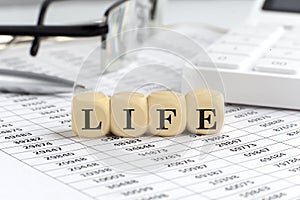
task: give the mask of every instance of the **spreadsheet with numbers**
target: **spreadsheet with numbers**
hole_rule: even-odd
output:
[[[18,170],[28,166],[36,171],[37,177],[46,175],[48,179],[55,182],[47,186],[51,192],[52,184],[63,184],[80,194],[88,199],[219,199],[300,199],[300,153],[299,149],[300,137],[300,112],[292,111],[230,105],[226,106],[225,126],[220,134],[203,136],[185,133],[176,137],[165,138],[161,137],[147,136],[133,139],[110,136],[97,139],[81,139],[72,135],[70,124],[70,97],[36,96],[9,94],[0,94],[0,141],[1,155],[8,155],[10,159],[19,161]],[[12,169],[7,168],[3,162],[0,170],[14,176]],[[29,182],[40,181],[36,179]],[[2,178],[0,182],[6,182]]]
[[[143,200],[166,199],[275,199],[300,199],[300,112],[284,110],[230,105],[226,105],[225,118],[225,126],[219,134],[203,136],[185,133],[175,137],[161,137],[147,136],[132,139],[109,136],[97,139],[83,139],[73,136],[71,129],[71,96],[43,96],[12,94],[5,94],[1,93],[0,101],[0,199],[115,199],[130,199]],[[91,48],[90,43],[87,47],[81,44],[79,50],[74,54],[76,47],[71,45],[66,47],[51,46],[42,50],[40,54],[47,53],[52,57],[39,61],[41,57],[24,59],[28,53],[25,49],[6,51],[1,52],[1,66],[21,70],[31,70],[65,77],[75,77],[81,62],[83,49],[88,52]],[[187,35],[191,35],[203,44],[208,44],[220,36],[221,33],[197,31],[183,28],[192,31]],[[59,62],[60,69],[53,69],[52,61]]]

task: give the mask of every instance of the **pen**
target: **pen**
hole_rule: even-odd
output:
[[[50,75],[34,73],[35,72],[22,71],[6,69],[0,69],[0,91],[7,92],[21,93],[40,94],[66,93],[71,92],[74,84],[74,82]]]

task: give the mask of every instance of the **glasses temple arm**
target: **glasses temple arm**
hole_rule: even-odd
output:
[[[82,25],[58,26],[53,25],[45,26],[32,26],[28,25],[20,26],[0,26],[0,35],[24,36],[43,37],[67,36],[68,37],[90,37],[104,35],[108,33],[108,27],[106,23],[96,23],[98,24]]]
[[[49,6],[52,2],[58,1],[62,1],[60,0],[45,0],[42,4],[40,11],[37,25],[40,26],[42,26],[44,22],[45,16],[47,12],[47,10]],[[34,41],[33,39],[32,45],[30,50],[30,54],[33,56],[36,56],[40,45],[40,36],[35,36]]]

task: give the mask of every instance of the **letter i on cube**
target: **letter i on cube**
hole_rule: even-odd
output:
[[[142,94],[137,93],[133,93],[127,92],[129,93],[121,93],[113,95],[111,99],[111,130],[115,135],[125,137],[137,137],[143,135],[147,131],[148,123],[148,109],[147,98]]]

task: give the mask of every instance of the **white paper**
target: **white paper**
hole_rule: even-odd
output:
[[[300,153],[299,149],[300,137],[300,112],[283,110],[227,105],[226,110],[225,125],[221,133],[213,135],[203,136],[185,133],[176,137],[167,138],[150,136],[132,139],[110,136],[97,139],[83,139],[73,136],[71,129],[71,119],[70,112],[71,96],[42,96],[11,94],[0,94],[0,195],[1,199],[136,199],[300,199]]]
[[[208,136],[199,136],[187,133],[174,137],[167,138],[146,136],[141,138],[131,139],[115,137],[106,137],[98,139],[82,139],[72,136],[70,128],[70,97],[32,96],[9,94],[1,94],[0,99],[1,104],[0,109],[0,155],[1,163],[0,178],[0,194],[3,199],[16,199],[20,198],[31,199],[45,199],[62,198],[75,199],[91,198],[100,199],[147,199],[154,196],[169,199],[185,198],[190,199],[259,199],[280,196],[284,199],[295,199],[299,197],[300,161],[299,145],[300,139],[300,112],[247,107],[227,106],[226,111],[225,126],[221,133]]]

